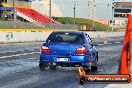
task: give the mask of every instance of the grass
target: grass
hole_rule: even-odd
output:
[[[97,31],[110,31],[113,29],[109,26],[108,28],[108,25],[107,25],[94,21],[94,29]],[[74,18],[68,17],[53,17],[53,19],[57,21],[62,23],[63,24],[74,24]],[[81,25],[87,25],[92,27],[93,23],[93,21],[88,19],[82,18],[76,18],[75,21],[76,24]]]
[[[43,26],[40,27],[36,24],[28,22],[25,22],[17,21],[15,24],[15,29],[42,29],[46,27],[46,28],[50,28],[48,26],[42,27]],[[109,25],[102,24],[98,22],[94,21],[94,27],[95,31],[110,31],[113,29],[110,27],[107,26]],[[14,25],[13,21],[7,21],[4,19],[0,18],[0,28],[3,29],[10,29],[14,28],[14,26],[12,25]],[[71,26],[74,22],[74,18],[68,17],[53,17],[53,19],[57,21],[62,23],[63,24],[71,24]],[[76,18],[75,21],[76,24],[81,25],[87,25],[92,27],[93,23],[93,21],[88,19],[80,18]],[[56,25],[58,30],[59,28],[58,27],[62,26],[66,27],[65,30],[66,28],[67,30],[67,26],[65,25],[63,25],[59,24],[61,25]],[[54,30],[54,27],[53,28]]]

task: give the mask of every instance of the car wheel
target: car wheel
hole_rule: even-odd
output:
[[[40,70],[44,70],[44,65],[41,63],[39,63],[39,68]]]
[[[56,70],[56,66],[52,65],[50,67],[51,70]]]
[[[47,64],[39,63],[39,67],[41,71],[45,71],[43,70],[47,71],[50,67],[49,64]]]
[[[84,72],[90,72],[91,71],[89,66],[85,66],[82,68],[86,71]]]
[[[98,68],[98,54],[96,60],[96,65],[94,67],[93,65],[91,69],[96,71]]]

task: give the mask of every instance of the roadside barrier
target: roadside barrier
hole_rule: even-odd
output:
[[[0,32],[47,32],[60,31],[77,31],[79,30],[74,30],[70,29],[68,30],[54,29],[30,29],[24,28],[26,29],[0,29]]]
[[[68,30],[52,29],[0,29],[0,43],[9,43],[24,42],[32,42],[43,41],[48,37],[51,32],[56,31],[76,31],[78,30],[74,30],[70,29],[72,30]],[[91,31],[93,32],[85,32],[92,38],[100,38],[115,37],[119,37],[124,36],[124,32],[97,32]],[[105,43],[107,43],[106,41]]]
[[[0,29],[0,32],[51,32],[56,30],[48,29]]]

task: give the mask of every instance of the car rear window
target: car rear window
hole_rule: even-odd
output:
[[[54,42],[67,43],[83,43],[84,42],[83,35],[81,34],[74,33],[70,33],[64,32],[66,33],[51,33],[51,34],[48,38],[46,42],[51,43],[49,42]]]

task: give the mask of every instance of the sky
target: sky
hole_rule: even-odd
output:
[[[49,0],[42,0],[38,1],[40,0],[36,0],[34,1],[33,1],[31,5],[33,9],[41,13],[42,14],[49,16]],[[56,5],[55,2],[50,3],[52,4],[52,16],[58,17],[59,15],[60,17],[64,16],[63,13],[65,13],[66,10],[64,9],[65,10],[61,10],[59,6],[61,6],[57,3]]]
[[[77,5],[76,6],[76,17],[83,18],[88,18],[88,12],[89,14],[88,7],[88,0],[53,0],[54,3],[58,5],[61,11],[63,12],[64,16],[68,17],[72,17],[74,16],[73,13],[74,15],[73,11],[74,11],[73,9],[74,5],[74,1],[75,1],[79,4]],[[99,0],[95,0],[96,4],[96,10],[95,14],[96,13],[95,17],[98,19],[112,19],[112,4],[113,0]],[[132,0],[114,0],[116,2],[120,1],[121,2],[125,1],[129,2],[128,1],[132,2]],[[109,4],[110,4],[108,8],[107,5]]]
[[[72,17],[74,16],[74,9],[73,11],[74,5],[74,1],[76,1],[78,5],[76,5],[76,17],[81,18],[88,18],[89,13],[88,6],[88,0],[51,0],[52,2],[52,14],[53,16],[57,16]],[[112,18],[112,6],[113,0],[95,0],[96,4],[95,13],[95,18],[98,19],[107,19],[111,20]],[[49,0],[38,0],[38,1],[36,0],[36,2],[34,2],[34,8],[35,10],[37,7],[37,2],[40,1],[39,3],[44,5],[45,6],[39,5],[38,8],[37,10],[38,10],[43,13],[47,15],[49,15]],[[114,2],[127,2],[125,1],[130,2],[128,1],[132,2],[132,0],[114,0]],[[109,3],[109,7],[108,5]]]

